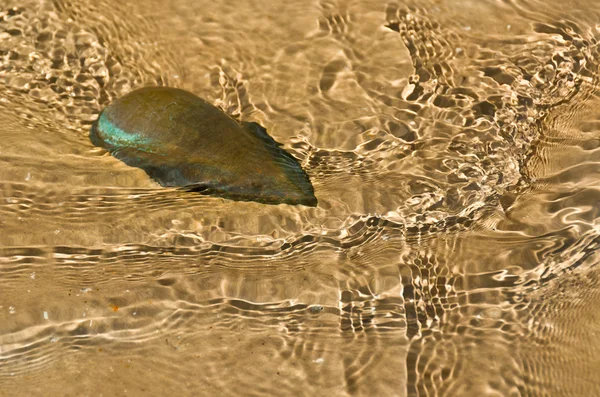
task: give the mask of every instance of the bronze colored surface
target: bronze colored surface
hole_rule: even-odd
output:
[[[228,198],[275,204],[283,203],[316,206],[317,202],[310,180],[295,158],[282,149],[258,123],[238,122],[190,92],[169,87],[142,87],[116,100],[103,110],[90,129],[90,139],[95,145],[108,149],[111,154],[131,166],[139,167],[163,186],[175,186]]]
[[[397,2],[370,0],[227,1],[3,0],[0,11],[0,397],[49,396],[600,396],[599,241],[600,134],[598,66],[599,12],[596,1],[512,1],[428,0]],[[140,168],[129,167],[90,143],[88,131],[100,112],[117,99],[143,86],[168,86],[189,90],[242,122],[257,121],[309,174],[319,201],[316,207],[239,202],[161,187]]]

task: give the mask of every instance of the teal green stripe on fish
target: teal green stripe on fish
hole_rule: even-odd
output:
[[[156,151],[151,148],[151,140],[136,134],[129,133],[121,129],[115,125],[107,118],[105,114],[102,114],[98,121],[98,128],[103,134],[102,139],[111,146],[118,147],[116,146],[134,147],[139,150],[151,153],[156,153]]]

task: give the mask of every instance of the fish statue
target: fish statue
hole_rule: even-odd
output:
[[[268,204],[284,204],[316,206],[317,202],[310,179],[296,159],[282,148],[267,132],[262,126],[254,122],[240,122],[204,100],[185,90],[166,87],[145,87],[133,91],[114,101],[102,111],[90,130],[90,139],[94,145],[104,148],[127,165],[140,168],[161,185],[167,187],[181,187],[188,190],[235,200],[252,201]]]

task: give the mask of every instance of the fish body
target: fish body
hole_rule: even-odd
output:
[[[317,202],[310,179],[295,158],[283,149],[259,124],[251,122],[239,122],[204,100],[185,90],[166,87],[146,87],[134,91],[116,100],[103,110],[91,129],[90,138],[95,145],[105,148],[114,156],[128,165],[143,169],[148,175],[163,186],[182,187],[208,194],[236,200],[253,201],[271,204],[283,203],[316,206]]]

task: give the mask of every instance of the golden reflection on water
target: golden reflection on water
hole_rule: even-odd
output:
[[[377,1],[212,2],[183,0],[156,1],[6,0],[0,6],[0,292],[0,396],[67,395],[344,396],[600,396],[600,358],[598,303],[599,183],[598,11],[593,1],[484,1],[428,1],[392,3]],[[90,143],[87,131],[101,109],[116,98],[144,85],[166,85],[188,89],[242,120],[259,122],[300,161],[312,179],[319,204],[316,208],[228,201],[159,187],[140,169],[128,167]]]

